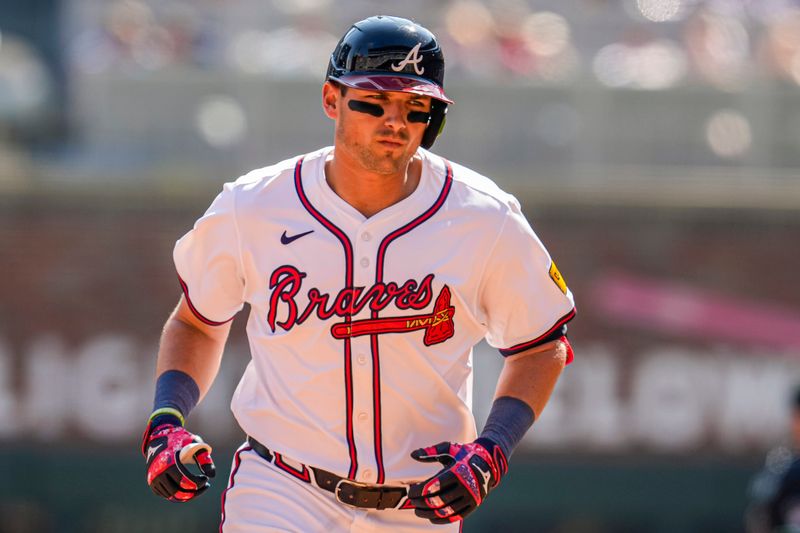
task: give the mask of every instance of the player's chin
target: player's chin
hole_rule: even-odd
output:
[[[375,166],[386,172],[395,172],[403,169],[412,155],[403,150],[386,150],[378,148],[380,149],[373,151],[373,161]]]
[[[406,165],[410,159],[414,157],[420,145],[417,143],[408,142],[398,149],[392,150],[387,149],[384,153],[387,158],[399,161]]]
[[[407,161],[413,154],[410,145],[384,142],[378,141],[376,144],[374,153],[378,156],[378,158],[386,161],[397,162]]]

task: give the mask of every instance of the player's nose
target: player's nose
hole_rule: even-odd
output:
[[[402,103],[396,102],[392,102],[384,106],[384,112],[383,119],[386,126],[396,130],[407,126],[407,113]]]

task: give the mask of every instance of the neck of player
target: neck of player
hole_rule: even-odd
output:
[[[333,156],[326,161],[325,168],[326,181],[337,195],[367,218],[372,216],[410,196],[418,186],[422,170],[422,159],[417,155],[412,156],[405,167],[399,172],[387,174],[368,171],[341,151],[334,151]]]

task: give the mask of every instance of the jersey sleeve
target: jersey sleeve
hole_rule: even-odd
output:
[[[486,339],[491,346],[499,349],[504,356],[514,355],[543,342],[563,328],[576,315],[573,296],[546,249],[525,218],[516,200],[512,198],[509,212],[486,264],[480,294],[481,307],[486,317],[487,334]]]
[[[200,320],[210,325],[220,325],[230,320],[243,307],[245,286],[241,260],[235,210],[234,191],[230,183],[226,185],[202,217],[198,219],[190,231],[177,241],[173,253],[173,258],[184,294],[191,309]]]

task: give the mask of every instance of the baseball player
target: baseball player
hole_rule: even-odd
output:
[[[796,387],[790,399],[789,442],[773,449],[767,454],[765,465],[751,480],[748,492],[748,504],[745,515],[745,528],[748,533],[784,533],[800,531],[800,387]]]
[[[334,145],[254,171],[225,186],[203,216],[175,245],[174,258],[183,293],[163,332],[158,358],[154,409],[143,439],[148,484],[159,496],[183,503],[207,490],[214,469],[209,446],[183,426],[187,416],[209,388],[217,372],[232,317],[248,302],[251,308],[247,328],[252,357],[233,396],[232,411],[248,438],[233,457],[232,471],[222,499],[221,532],[284,532],[459,531],[463,520],[502,482],[511,452],[542,411],[565,364],[573,358],[565,327],[575,314],[572,295],[551,258],[521,212],[519,203],[487,178],[428,151],[441,131],[450,100],[443,88],[444,58],[432,32],[406,19],[382,16],[354,23],[333,51],[322,91],[322,108],[334,124]],[[484,338],[506,358],[490,413],[480,436],[471,412],[472,348]]]

